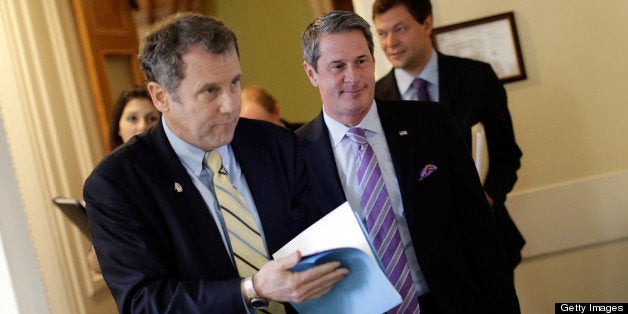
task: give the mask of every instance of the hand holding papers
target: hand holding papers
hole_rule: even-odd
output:
[[[300,263],[292,269],[296,271],[302,271],[317,265],[332,261],[338,261],[345,267],[349,269],[349,274],[328,293],[319,298],[301,303],[292,303],[293,307],[302,313],[382,313],[401,303],[401,298],[386,276],[367,236],[363,224],[346,202],[301,233],[273,255],[275,259],[283,257],[288,255],[296,250],[300,250],[304,257]]]

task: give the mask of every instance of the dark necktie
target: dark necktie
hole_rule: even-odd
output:
[[[417,100],[422,101],[429,101],[431,100],[429,94],[427,90],[427,81],[421,78],[416,78],[412,83],[413,86],[416,93],[417,99]]]
[[[387,313],[419,313],[419,306],[417,297],[398,229],[396,225],[396,221],[388,193],[385,187],[382,174],[373,151],[366,139],[364,129],[355,127],[348,130],[346,136],[357,144],[357,173],[361,194],[361,203],[364,209],[366,218],[366,228],[381,260],[389,279],[401,296],[403,300],[400,305],[392,309]]]

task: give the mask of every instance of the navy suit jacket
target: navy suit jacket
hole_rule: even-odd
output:
[[[217,226],[205,202],[169,143],[161,122],[145,134],[135,137],[105,158],[87,179],[84,190],[93,241],[106,282],[116,300],[120,313],[148,312],[153,313],[242,313],[246,311],[240,289],[240,278],[227,253]],[[271,254],[320,217],[320,212],[309,206],[311,187],[304,161],[296,151],[297,139],[291,131],[268,123],[240,118],[231,146],[245,176],[260,217],[269,250]],[[183,190],[175,190],[175,183],[179,184]]]
[[[471,148],[471,127],[480,121],[484,125],[486,137],[488,144],[489,166],[484,185],[484,190],[491,196],[495,203],[494,208],[498,217],[498,223],[501,235],[505,242],[511,265],[516,266],[521,258],[520,251],[526,242],[510,217],[504,205],[507,195],[512,189],[517,179],[517,171],[520,167],[520,160],[522,153],[515,141],[511,119],[507,104],[507,96],[504,88],[489,64],[469,59],[445,55],[438,52],[439,85],[440,103],[447,107],[454,118],[469,148]],[[382,99],[402,99],[394,74],[394,69],[376,83],[376,97]]]
[[[404,211],[418,260],[433,297],[443,313],[519,313],[519,308],[512,278],[494,223],[494,218],[485,199],[475,167],[462,138],[451,116],[443,106],[430,102],[418,103],[376,100],[379,115],[390,151],[401,193]],[[327,202],[326,207],[329,211],[346,200],[338,173],[327,128],[322,113],[297,131],[308,163]],[[426,164],[434,164],[439,168],[425,179],[420,179],[419,173]]]

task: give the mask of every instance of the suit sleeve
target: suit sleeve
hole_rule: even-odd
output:
[[[482,99],[486,100],[483,115],[481,119],[484,125],[488,144],[489,158],[489,168],[484,186],[485,191],[491,196],[496,203],[502,203],[506,200],[506,196],[512,189],[517,179],[517,171],[520,167],[520,159],[522,155],[521,151],[516,143],[511,118],[507,104],[507,96],[504,87],[499,81],[496,75],[489,65],[485,65],[484,71],[477,71],[485,73],[483,83],[479,85],[484,87]]]
[[[167,225],[145,214],[146,206],[141,207],[136,204],[150,204],[146,191],[138,191],[130,192],[129,186],[136,186],[135,182],[115,182],[104,170],[94,172],[87,180],[84,189],[84,196],[90,221],[91,234],[105,280],[115,299],[120,313],[207,313],[216,311],[244,313],[246,311],[240,291],[240,282],[239,278],[220,280],[200,279],[194,276],[173,278],[174,269],[180,268],[176,261],[194,257],[182,256],[174,257],[173,243],[162,229],[167,229]],[[199,269],[205,267],[198,264]]]

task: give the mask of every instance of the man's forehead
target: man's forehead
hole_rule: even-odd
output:
[[[328,60],[325,61],[328,62],[353,61],[370,55],[370,51],[366,39],[362,33],[353,33],[349,32],[345,33],[329,34],[329,36],[322,37],[319,39],[320,43],[319,48],[320,57]],[[338,44],[339,41],[342,44]]]

